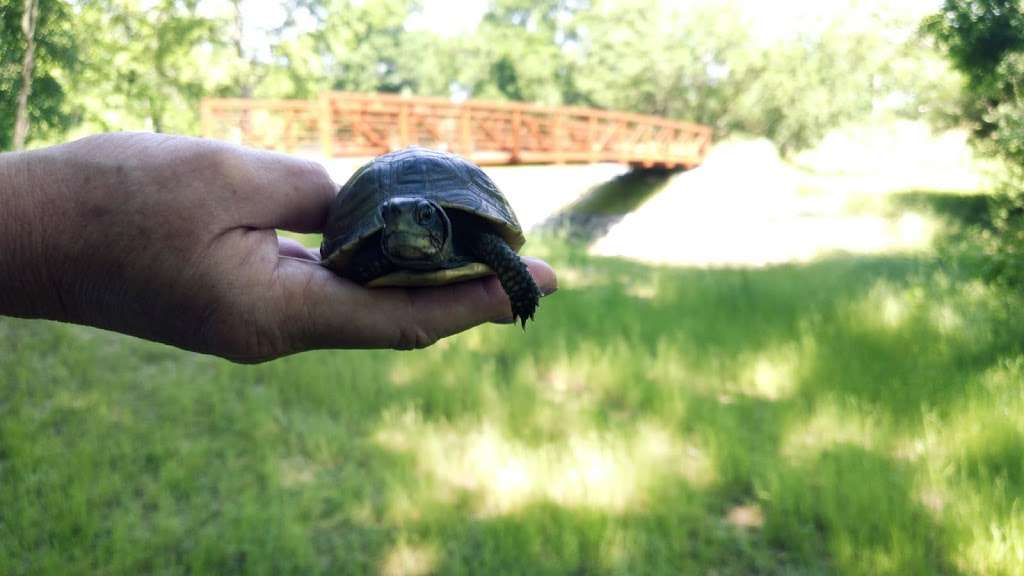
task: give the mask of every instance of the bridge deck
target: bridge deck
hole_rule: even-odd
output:
[[[318,150],[326,157],[372,156],[414,144],[451,151],[483,164],[618,162],[647,167],[694,167],[702,162],[711,143],[712,131],[707,126],[630,113],[574,107],[553,107],[511,102],[466,101],[459,103],[439,98],[405,97],[396,95],[329,92],[314,100],[203,99],[201,111],[203,135],[263,148],[287,151]]]

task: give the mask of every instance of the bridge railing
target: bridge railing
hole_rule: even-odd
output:
[[[454,102],[445,99],[378,94],[328,92],[313,100],[204,99],[201,108],[203,136],[283,151],[318,150],[324,157],[371,156],[414,144],[456,152],[482,164],[614,162],[636,165],[689,168],[701,164],[711,143],[712,130],[706,126],[645,115],[575,107],[552,107],[521,103],[476,101]]]

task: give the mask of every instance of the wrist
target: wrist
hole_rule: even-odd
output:
[[[59,180],[52,166],[46,166],[46,151],[33,151],[0,154],[0,314],[35,318],[66,319],[61,295],[54,284],[48,266],[50,255],[46,245],[52,236],[49,230],[51,219],[46,216],[46,207],[53,205]]]

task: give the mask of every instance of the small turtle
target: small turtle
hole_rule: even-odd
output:
[[[322,263],[340,275],[367,286],[418,286],[441,285],[496,274],[512,305],[513,321],[532,319],[539,302],[540,290],[516,252],[526,242],[523,232],[508,202],[489,177],[476,165],[459,156],[418,147],[413,147],[382,155],[359,169],[340,190],[330,207],[321,250]]]

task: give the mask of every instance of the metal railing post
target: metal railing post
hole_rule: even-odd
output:
[[[319,137],[322,157],[329,159],[333,157],[333,152],[334,126],[332,105],[330,99],[332,94],[325,92],[319,95],[318,103],[319,107],[318,124]]]
[[[406,102],[401,102],[399,110],[399,120],[398,124],[399,140],[399,147],[404,148],[410,145],[409,122],[409,108],[410,104]]]
[[[522,121],[522,112],[517,109],[512,113],[512,144],[511,157],[510,161],[513,163],[521,163],[521,143]]]

